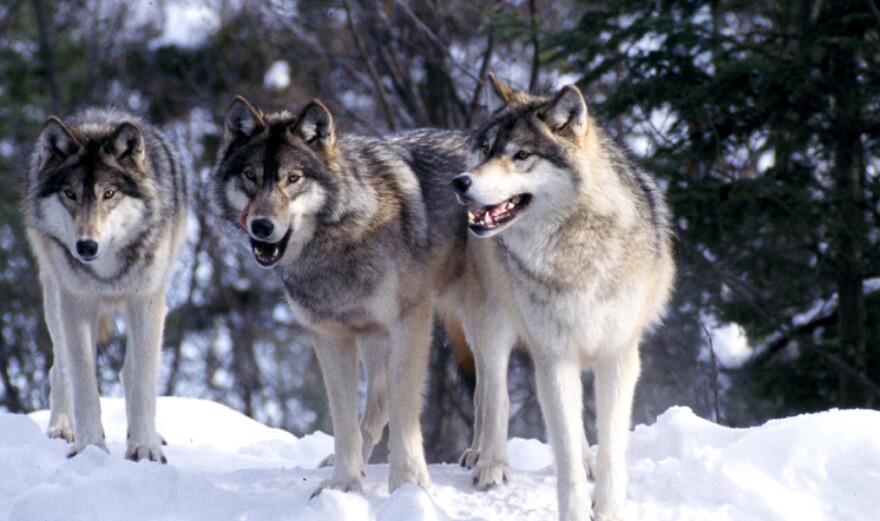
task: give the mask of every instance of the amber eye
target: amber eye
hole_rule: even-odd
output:
[[[72,200],[76,200],[76,195],[73,190],[69,189],[64,189],[63,194],[67,197]]]
[[[514,160],[520,161],[524,160],[532,155],[531,153],[524,150],[520,150],[514,154]]]
[[[300,180],[302,176],[295,174],[290,174],[287,179],[288,183],[289,184],[293,184]]]
[[[109,189],[104,192],[103,197],[105,200],[110,199],[115,196],[116,190],[114,189]]]
[[[246,179],[253,181],[256,179],[256,175],[252,167],[246,167],[243,171],[243,175],[244,175]]]

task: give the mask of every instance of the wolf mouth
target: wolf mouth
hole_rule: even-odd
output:
[[[260,241],[251,237],[250,240],[253,254],[257,262],[263,267],[269,268],[275,265],[283,257],[293,229],[288,229],[287,233],[284,235],[280,241],[273,243]]]
[[[469,229],[475,234],[480,235],[500,229],[513,221],[529,203],[531,199],[532,195],[527,193],[515,196],[498,204],[485,206],[474,209],[469,207],[468,214]]]

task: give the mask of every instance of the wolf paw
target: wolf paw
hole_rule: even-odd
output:
[[[142,460],[146,460],[166,464],[167,460],[161,448],[161,444],[157,445],[145,444],[134,445],[136,444],[131,444],[126,448],[125,458],[131,461],[137,462]]]
[[[477,464],[479,460],[479,450],[472,448],[467,448],[462,454],[459,461],[461,466],[469,469],[473,469]]]
[[[314,491],[311,495],[310,499],[314,498],[319,495],[325,490],[337,490],[343,492],[352,492],[363,493],[364,490],[362,478],[358,474],[358,476],[342,478],[333,478],[323,481]]]
[[[399,466],[392,466],[389,472],[389,492],[393,492],[398,488],[407,484],[413,484],[425,489],[430,486],[430,480],[427,468],[424,463],[411,463],[411,464]]]
[[[477,489],[486,490],[505,484],[509,481],[511,471],[508,465],[503,462],[493,463],[493,464],[481,462],[477,464],[473,474],[473,484]]]
[[[68,452],[67,457],[69,459],[74,457],[81,453],[89,446],[94,446],[98,448],[104,452],[110,455],[110,452],[105,443],[102,440],[101,442],[97,442],[82,444],[76,443],[72,449]]]
[[[74,443],[75,439],[74,432],[72,428],[61,427],[49,428],[46,435],[51,439],[62,439],[69,443]]]

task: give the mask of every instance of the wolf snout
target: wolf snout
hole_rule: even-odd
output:
[[[76,242],[75,247],[77,255],[83,260],[89,261],[94,260],[97,256],[99,248],[97,241],[90,239],[81,239]]]
[[[274,225],[271,220],[264,218],[253,219],[250,226],[253,236],[258,239],[265,240],[272,236],[274,229]]]
[[[454,189],[458,195],[464,195],[468,190],[472,184],[472,180],[470,176],[466,174],[462,174],[452,179],[452,184]]]

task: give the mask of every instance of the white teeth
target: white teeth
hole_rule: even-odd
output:
[[[522,196],[518,195],[510,200],[509,204],[512,206],[519,205],[522,199]]]

